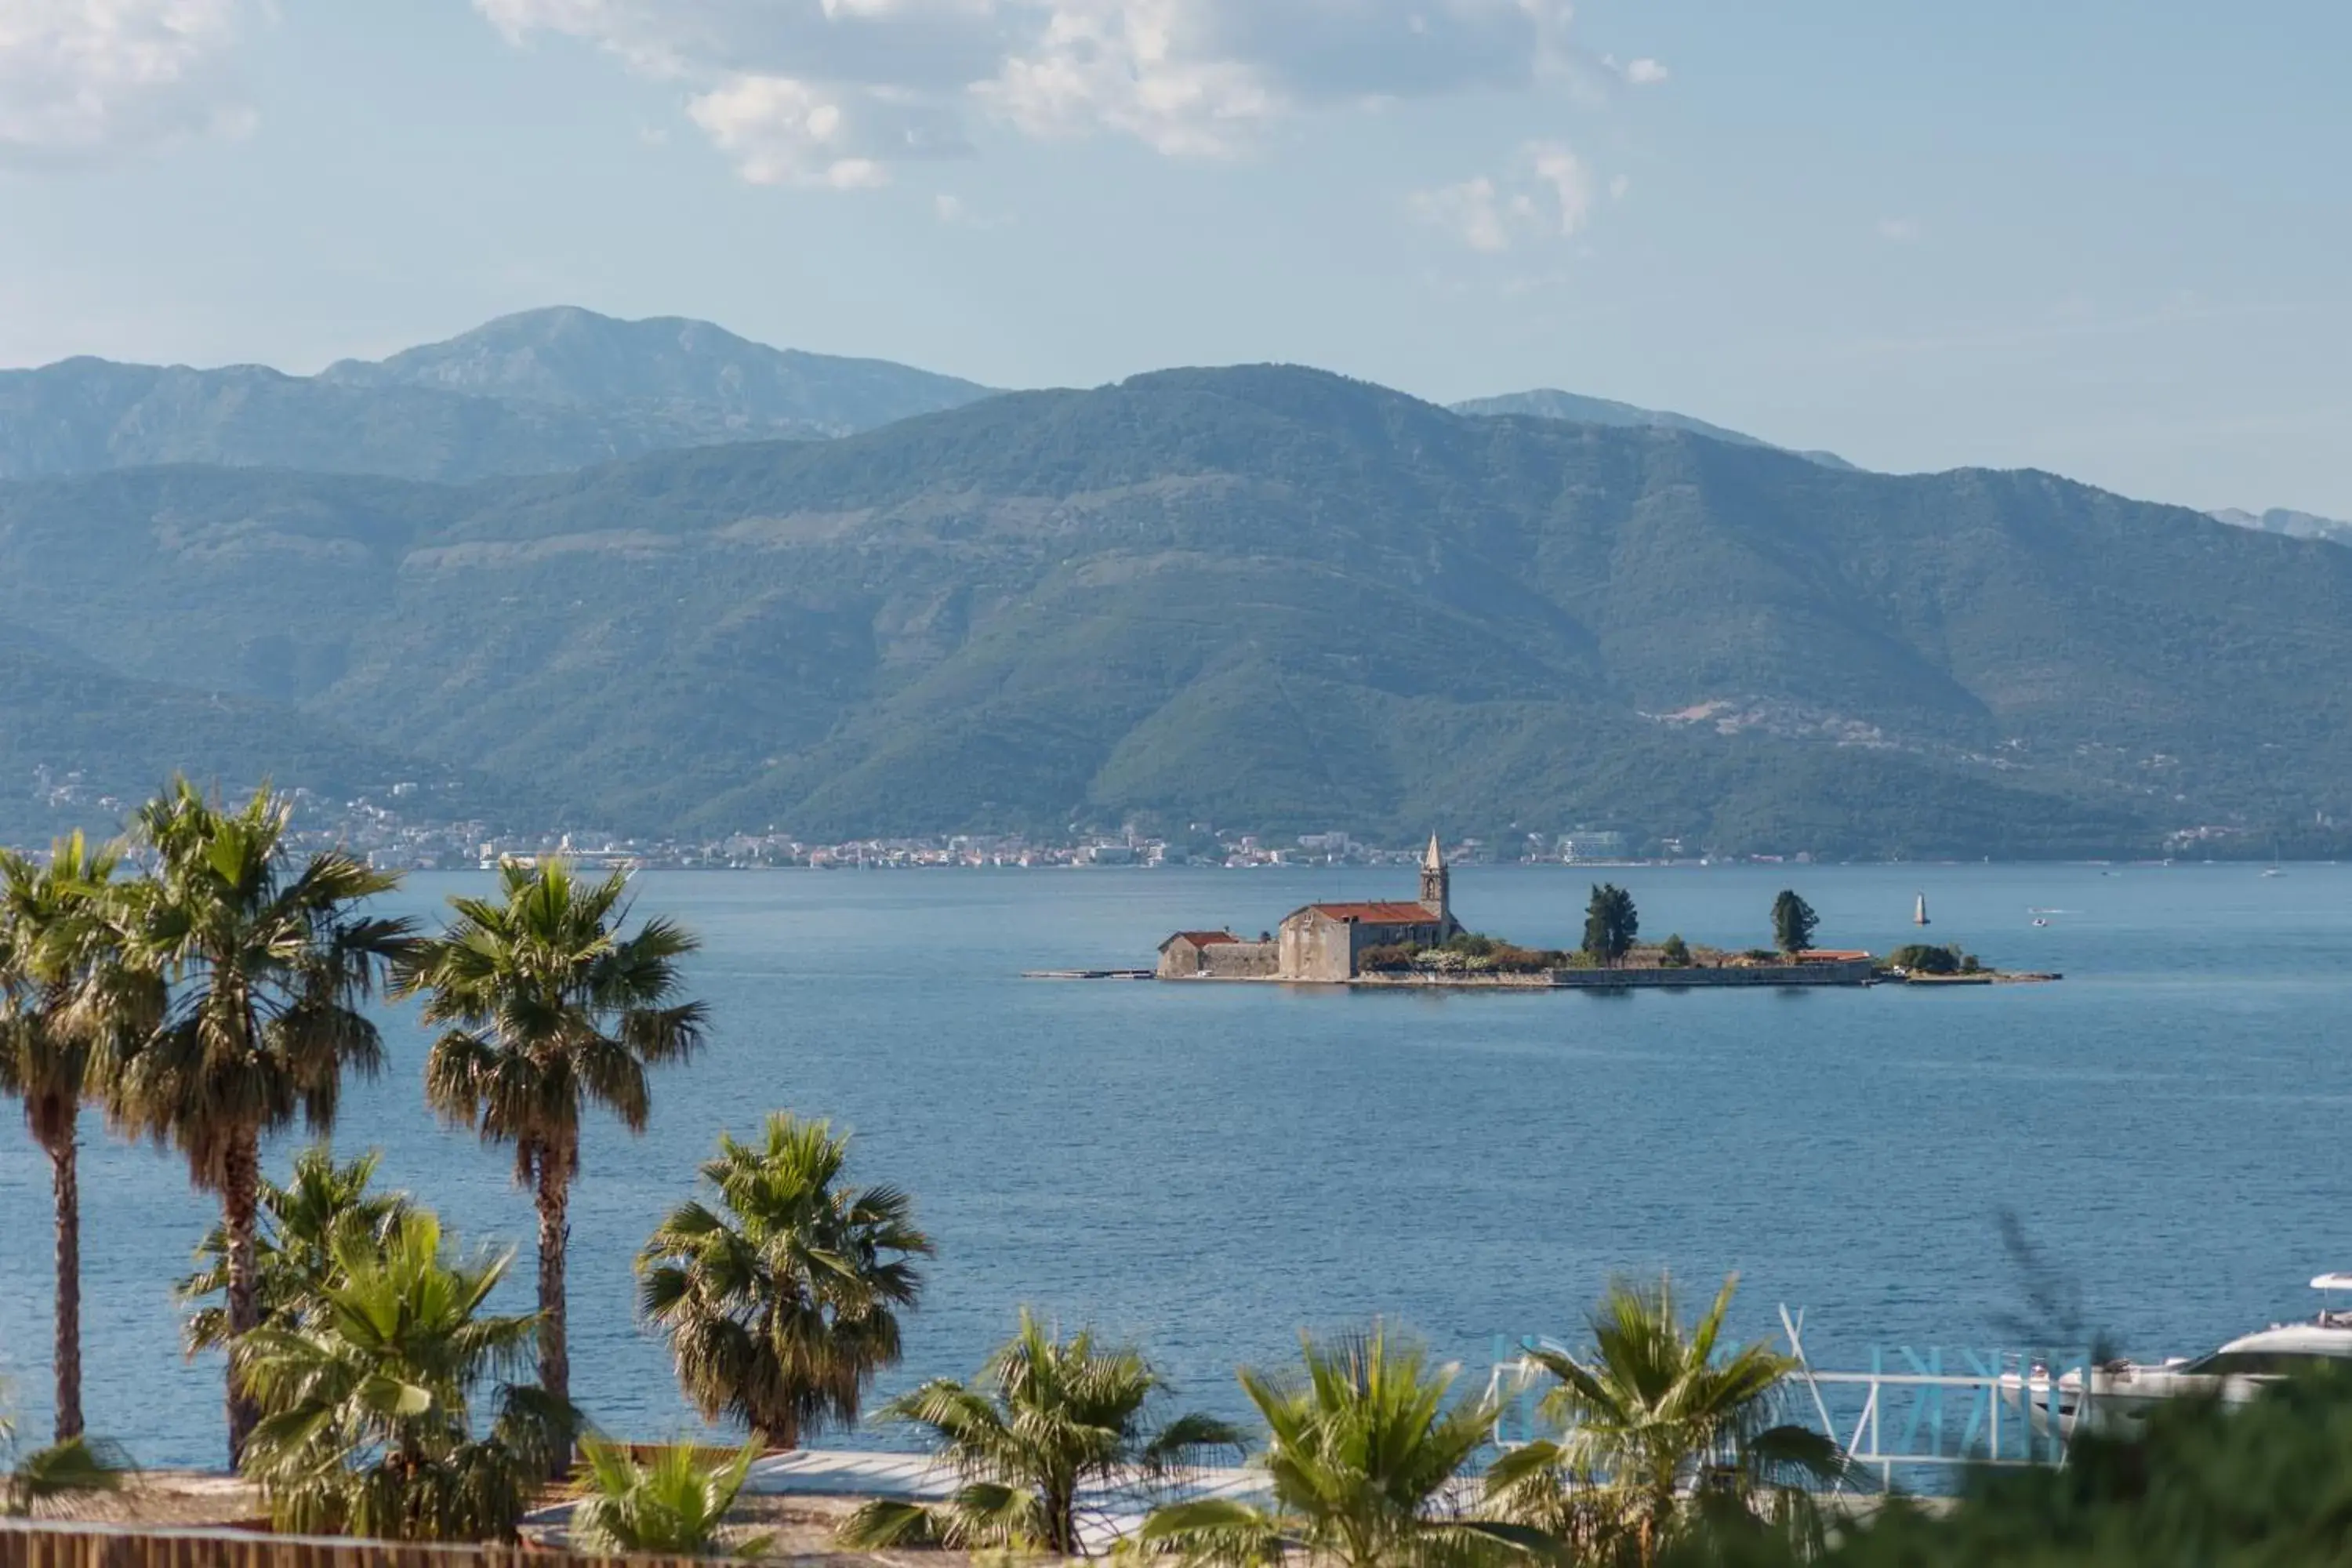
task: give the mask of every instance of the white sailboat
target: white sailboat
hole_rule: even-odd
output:
[[[1924,891],[1917,895],[1915,907],[1914,921],[1915,925],[1924,927],[1931,923],[1927,910]]]

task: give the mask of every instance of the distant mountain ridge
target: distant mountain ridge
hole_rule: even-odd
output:
[[[1672,428],[1460,416],[1391,391],[1294,366],[1166,371],[1086,392],[1012,393],[834,441],[749,443],[660,453],[594,470],[461,486],[185,467],[0,485],[0,587],[30,632],[123,677],[278,705],[407,757],[463,761],[558,822],[633,831],[781,829],[813,837],[1129,822],[1411,835],[1609,826],[1698,848],[1871,856],[2156,853],[2175,828],[2352,816],[2352,554],[2032,473],[1866,474]]]
[[[1827,468],[1852,470],[1855,466],[1831,452],[1782,447],[1752,436],[1671,411],[1654,410],[1612,400],[1546,388],[1452,404],[1453,412],[1477,416],[1528,416],[1612,426],[1677,429],[1733,444],[1789,451]]]
[[[380,362],[340,361],[321,372],[320,381],[357,387],[420,386],[477,396],[611,409],[639,408],[708,426],[735,439],[814,435],[842,436],[992,395],[991,388],[879,360],[827,356],[758,344],[705,321],[678,318],[619,321],[573,307],[553,307],[499,318],[456,338],[404,351]]]
[[[310,378],[250,365],[205,370],[72,359],[31,370],[0,371],[0,479],[23,479],[168,463],[199,463],[461,481],[491,476],[562,471],[667,449],[750,439],[833,437],[988,396],[989,388],[901,365],[770,349],[703,323],[669,319],[625,322],[571,307],[506,316],[464,335],[373,362],[343,361]]]

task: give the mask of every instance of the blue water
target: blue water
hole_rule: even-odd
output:
[[[596,1126],[574,1202],[571,1280],[576,1397],[611,1431],[657,1437],[688,1428],[661,1345],[633,1322],[631,1255],[725,1127],[749,1133],[771,1107],[825,1115],[856,1131],[855,1174],[908,1186],[940,1251],[892,1384],[973,1369],[1024,1303],[1140,1342],[1193,1404],[1239,1415],[1234,1364],[1285,1359],[1300,1332],[1387,1317],[1483,1373],[1496,1334],[1565,1334],[1612,1272],[1671,1269],[1696,1291],[1740,1271],[1739,1328],[1763,1337],[1780,1301],[1805,1307],[1816,1362],[1858,1358],[1869,1343],[2014,1344],[2027,1294],[1997,1224],[2008,1209],[2081,1296],[2083,1320],[2129,1350],[2185,1352],[2308,1306],[2310,1275],[2352,1265],[2352,1187],[2344,1155],[2352,1072],[2352,868],[1981,867],[1632,869],[1645,932],[1745,947],[1766,940],[1771,893],[1793,882],[1822,913],[1822,942],[1886,949],[1910,939],[1913,893],[1926,889],[1938,940],[1958,940],[2002,967],[2064,970],[2063,984],[1970,990],[1402,994],[1272,987],[1022,982],[1024,967],[1140,964],[1176,926],[1267,927],[1301,901],[1394,893],[1409,870],[647,874],[639,905],[678,914],[706,939],[692,978],[716,1016],[709,1051],[659,1078],[646,1136]],[[107,1141],[91,1122],[83,1173],[89,1419],[149,1465],[220,1462],[219,1365],[181,1360],[168,1286],[213,1213],[173,1156]],[[390,1071],[349,1095],[338,1145],[383,1149],[386,1177],[436,1205],[466,1238],[530,1245],[533,1216],[504,1154],[437,1125],[420,1105],[421,1031],[393,1014]],[[50,1242],[47,1165],[16,1126],[0,1127],[0,1366],[28,1430],[47,1428]],[[1559,868],[1459,870],[1454,900],[1470,923],[1532,943],[1572,944],[1590,879]],[[421,913],[479,878],[417,877],[399,901]],[[526,1304],[527,1250],[509,1300]]]

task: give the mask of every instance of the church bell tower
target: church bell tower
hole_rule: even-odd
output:
[[[1450,922],[1450,874],[1436,834],[1433,831],[1421,868],[1419,902],[1441,922]]]

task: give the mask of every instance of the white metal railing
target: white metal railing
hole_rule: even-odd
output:
[[[1803,1342],[1803,1314],[1780,1308],[1789,1354],[1797,1363],[1789,1384],[1802,1394],[1801,1413],[1840,1446],[1850,1464],[1892,1488],[1899,1472],[1976,1465],[2021,1466],[2062,1464],[2077,1419],[2086,1414],[2091,1380],[2087,1356],[2077,1362],[2027,1352],[1965,1350],[1947,1352],[1902,1348],[1874,1347],[1867,1370],[1822,1370],[1812,1365]],[[1537,1436],[1532,1402],[1545,1373],[1528,1352],[1538,1349],[1568,1353],[1557,1342],[1532,1336],[1520,1342],[1516,1356],[1499,1341],[1486,1394],[1498,1412],[1496,1442],[1506,1449]]]

